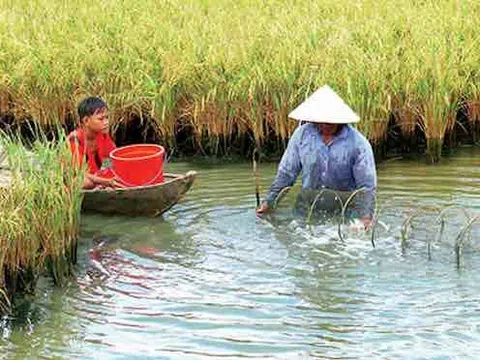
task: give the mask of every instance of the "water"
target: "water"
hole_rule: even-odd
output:
[[[433,212],[422,213],[414,222],[406,248],[400,246],[400,228],[411,210],[423,205],[462,206],[472,213],[480,213],[480,149],[461,149],[438,166],[427,166],[421,161],[396,161],[379,165],[379,196],[382,207],[381,219],[390,230],[379,228],[374,249],[366,234],[345,230],[345,243],[338,239],[334,224],[306,227],[301,220],[289,217],[288,206],[293,203],[295,190],[284,199],[276,217],[269,220],[256,218],[253,209],[255,205],[254,184],[250,164],[200,166],[185,163],[168,165],[171,172],[200,171],[198,179],[184,200],[161,218],[148,219],[90,216],[83,218],[78,279],[65,289],[56,289],[46,280],[41,280],[36,297],[26,304],[18,317],[5,320],[0,333],[0,358],[159,359],[222,359],[251,358],[274,359],[339,358],[477,358],[480,348],[480,225],[473,228],[470,242],[466,244],[458,268],[454,251],[454,241],[465,220],[460,212],[451,210],[443,240],[433,245],[432,260],[428,260],[426,243],[438,229]],[[101,263],[106,273],[102,278],[90,278],[87,259],[93,237],[104,236],[114,240],[102,254]],[[275,164],[261,164],[261,189],[267,189],[275,172]]]

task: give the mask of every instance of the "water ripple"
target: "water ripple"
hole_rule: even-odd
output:
[[[263,359],[352,358],[475,358],[480,349],[480,272],[476,271],[480,263],[480,229],[476,225],[462,255],[462,265],[458,269],[454,253],[455,239],[464,221],[461,214],[453,211],[448,219],[443,240],[432,245],[431,260],[427,258],[427,243],[438,229],[435,212],[425,212],[414,221],[406,246],[401,245],[400,229],[407,216],[420,205],[458,205],[478,214],[480,206],[478,153],[470,152],[448,160],[445,165],[430,167],[418,162],[396,162],[382,165],[379,170],[379,196],[385,228],[379,229],[374,248],[367,233],[350,228],[343,228],[345,240],[340,242],[335,224],[306,226],[304,220],[292,217],[288,209],[295,199],[295,189],[287,195],[276,216],[262,219],[255,217],[254,185],[249,164],[226,165],[208,169],[196,168],[201,175],[186,198],[160,219],[134,219],[115,217],[85,217],[82,222],[83,239],[77,279],[66,291],[55,290],[49,283],[41,284],[42,293],[29,310],[28,322],[15,326],[7,319],[0,345],[7,353],[22,357],[114,358],[225,359],[259,358]],[[93,235],[111,239],[111,243],[97,255],[101,270],[89,258]],[[275,169],[275,164],[261,165],[261,188],[267,190]],[[184,172],[192,166],[188,164],[170,164],[170,171]]]

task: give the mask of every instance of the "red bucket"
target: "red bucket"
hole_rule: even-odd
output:
[[[128,187],[154,185],[163,182],[163,162],[165,151],[163,147],[155,144],[136,144],[117,148],[110,152],[110,156],[112,163],[112,171],[117,179]]]

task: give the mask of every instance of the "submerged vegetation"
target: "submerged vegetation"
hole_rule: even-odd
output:
[[[250,137],[252,142],[288,138],[297,123],[287,120],[287,114],[317,87],[328,83],[362,116],[360,128],[377,147],[385,141],[390,121],[394,121],[404,137],[424,136],[431,161],[438,161],[444,140],[451,135],[458,115],[462,114],[469,118],[462,126],[476,142],[479,138],[480,122],[480,45],[480,17],[471,15],[480,12],[480,2],[473,0],[420,1],[416,0],[346,1],[267,1],[197,0],[161,2],[150,0],[140,2],[77,0],[68,2],[7,0],[0,5],[0,115],[19,122],[27,118],[44,125],[52,119],[71,120],[77,101],[85,95],[102,95],[112,107],[114,124],[121,127],[134,116],[140,118],[145,126],[173,148],[180,135],[188,137],[203,153],[218,154],[240,137]]]
[[[76,176],[70,165],[72,159],[64,138],[56,142],[36,141],[30,150],[17,138],[13,139],[2,136],[1,143],[6,155],[11,175],[10,186],[0,188],[0,313],[7,310],[15,296],[33,292],[38,278],[43,273],[47,272],[58,286],[64,284],[71,274],[76,260],[77,238],[80,217],[82,177]]]

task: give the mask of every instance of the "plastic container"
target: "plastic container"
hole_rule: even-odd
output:
[[[126,186],[131,187],[155,185],[163,182],[163,163],[165,151],[162,146],[153,144],[136,144],[117,148],[110,152],[110,157],[112,161],[111,169],[116,178]]]

